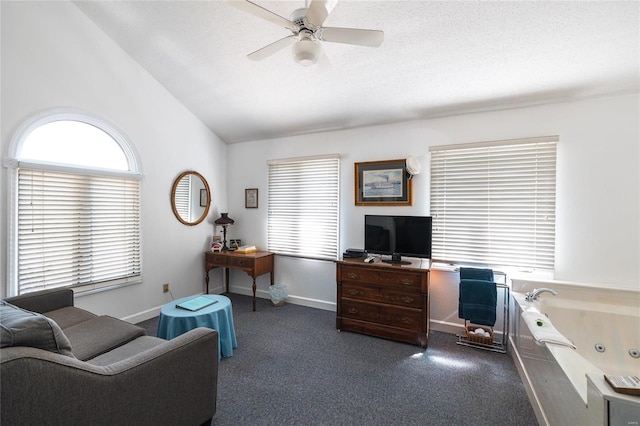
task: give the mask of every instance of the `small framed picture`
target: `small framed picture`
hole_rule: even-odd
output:
[[[258,189],[256,188],[248,188],[250,189],[245,189],[245,208],[258,208]]]
[[[207,190],[205,189],[200,189],[200,205],[201,207],[205,207],[208,205],[208,201]]]

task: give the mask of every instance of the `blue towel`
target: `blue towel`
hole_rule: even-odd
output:
[[[469,279],[489,281],[494,282],[494,277],[492,269],[468,268],[460,267],[460,280]]]
[[[463,279],[460,281],[459,296],[459,317],[467,320],[473,323],[493,327],[496,321],[497,292],[495,283],[491,281],[472,279]]]

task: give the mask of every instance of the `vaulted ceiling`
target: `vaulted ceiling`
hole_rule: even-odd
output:
[[[230,143],[481,111],[640,91],[640,2],[521,1],[339,1],[323,25],[327,26],[384,30],[385,41],[377,48],[322,42],[323,56],[318,64],[305,68],[293,62],[289,47],[259,62],[249,60],[245,55],[291,34],[288,30],[229,5],[228,1],[77,1],[73,3],[224,141]],[[305,7],[305,1],[253,1],[287,19],[294,9]]]

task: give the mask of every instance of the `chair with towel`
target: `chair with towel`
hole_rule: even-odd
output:
[[[474,332],[473,326],[469,326],[467,322],[489,327],[489,330],[483,327],[479,327],[490,335],[484,334],[478,338],[479,343],[491,344],[493,341],[493,327],[496,321],[497,291],[492,269],[469,268],[461,267],[460,272],[459,299],[459,305],[458,309],[459,317],[465,319],[465,329],[468,335]]]

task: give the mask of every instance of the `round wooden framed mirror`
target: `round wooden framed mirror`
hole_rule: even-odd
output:
[[[210,188],[207,181],[202,175],[195,171],[187,171],[180,174],[173,183],[171,194],[171,202],[173,211],[177,219],[182,223],[189,226],[197,225],[205,219],[209,211],[211,200]]]

